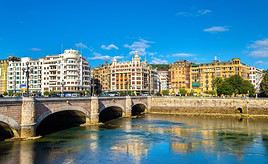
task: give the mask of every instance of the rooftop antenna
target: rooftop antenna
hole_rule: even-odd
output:
[[[217,62],[218,60],[217,56],[214,56],[214,62]]]

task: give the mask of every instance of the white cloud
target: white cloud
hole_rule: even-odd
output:
[[[200,15],[206,15],[212,12],[211,10],[207,9],[200,9],[202,10],[198,10],[197,13]]]
[[[181,11],[176,13],[176,16],[191,17],[195,17],[207,15],[211,13],[212,11],[208,9],[201,9],[193,12]]]
[[[122,59],[125,57],[121,56],[114,56],[104,55],[97,52],[94,52],[93,55],[93,57],[88,58],[91,60],[105,60],[108,61],[106,60],[118,59]]]
[[[134,54],[135,51],[138,51],[141,55],[145,55],[147,53],[146,50],[146,49],[150,47],[153,42],[146,40],[142,39],[138,39],[140,40],[133,42],[130,46],[129,44],[125,44],[124,47],[130,49],[130,51],[131,49],[130,54]]]
[[[107,50],[112,50],[113,49],[118,50],[119,49],[115,44],[111,44],[109,45],[101,45],[101,48]]]
[[[252,43],[249,47],[250,48],[249,55],[255,57],[263,58],[268,57],[268,38],[264,38],[266,39],[258,40]]]
[[[171,54],[171,56],[176,57],[192,57],[196,55],[189,53],[174,53],[176,54]]]
[[[31,48],[30,50],[34,52],[38,52],[43,50],[39,48],[38,48]]]
[[[81,42],[77,43],[75,43],[75,47],[77,48],[84,49],[88,49],[88,46],[85,44]]]
[[[259,60],[255,62],[255,64],[260,65],[268,65],[268,62],[267,61]]]
[[[225,26],[213,26],[208,28],[207,28],[203,30],[204,32],[213,33],[225,32],[230,31],[229,27]]]
[[[152,57],[152,59],[151,63],[154,64],[168,64],[168,61],[164,59],[161,59],[156,57]]]
[[[193,16],[195,15],[189,12],[180,11],[182,12],[178,12],[177,11],[176,16],[180,16],[187,17]]]

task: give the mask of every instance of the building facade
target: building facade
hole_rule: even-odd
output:
[[[42,59],[34,60],[28,57],[23,57],[16,61],[9,61],[8,70],[8,83],[7,88],[8,92],[13,94],[26,92],[27,86],[28,85],[30,93],[37,93],[35,94],[41,93],[41,87],[42,63]],[[29,76],[28,83],[27,85],[27,81],[26,74],[27,68],[27,64],[28,66]]]
[[[73,50],[65,50],[62,54],[50,56],[34,60],[27,57],[21,58],[18,60],[10,60],[8,66],[8,70],[7,91],[13,94],[20,93],[25,93],[28,85],[29,89],[30,94],[43,94],[47,92],[63,93],[68,94],[85,92],[90,90],[90,69],[89,64],[82,56],[79,51]],[[27,66],[29,73],[29,77],[28,82],[26,76]]]
[[[68,94],[84,92],[90,91],[90,86],[91,80],[89,63],[82,56],[79,51],[70,49],[71,50],[65,50],[64,53],[57,55],[47,56],[41,60],[43,60],[42,68],[43,72],[42,73],[42,90],[41,88],[42,93],[47,92],[52,92]]]
[[[182,88],[185,89],[190,89],[190,85],[191,71],[191,63],[188,61],[184,60],[182,61],[178,61],[170,65],[169,71],[170,73],[170,81],[169,83],[171,91],[177,93],[180,91],[178,90]]]
[[[155,94],[160,93],[160,79],[157,69],[152,69],[151,72],[151,82],[150,80],[151,86],[150,84],[151,89],[150,90],[151,94]]]
[[[242,77],[244,79],[249,81],[250,67],[242,63],[239,58],[235,58],[230,61],[225,62],[221,62],[218,60],[214,60],[213,62],[204,64],[192,64],[191,69],[191,82],[190,89],[199,90],[201,91],[199,92],[206,92],[214,90],[212,82],[216,77],[220,77],[224,79],[230,77],[234,75],[238,75]]]
[[[262,80],[264,75],[263,70],[259,69],[258,69],[255,67],[250,67],[249,81],[253,84],[257,94],[258,93],[260,92],[260,84]]]
[[[125,91],[123,92],[130,91],[134,91],[137,93],[148,92],[152,92],[150,91],[151,85],[150,79],[151,77],[151,66],[149,65],[144,61],[142,61],[137,52],[136,52],[134,56],[131,61],[127,62],[118,62],[114,59],[110,67],[111,71],[110,83],[111,87],[111,91]]]
[[[93,80],[92,85],[94,85],[94,90],[91,91],[96,93],[99,94],[103,92],[107,92],[110,91],[110,80],[111,80],[110,76],[111,72],[110,68],[110,64],[105,64],[92,70],[92,76]]]
[[[161,70],[156,71],[158,72],[160,83],[160,92],[164,90],[168,90],[169,88],[169,71]]]
[[[7,92],[7,84],[8,74],[7,76],[8,70],[8,60],[0,60],[0,94],[5,94],[3,93]]]
[[[155,87],[159,86],[159,80],[155,81],[156,74],[152,75],[152,70],[151,66],[144,61],[141,61],[141,59],[137,52],[136,52],[131,61],[123,62],[119,62],[114,59],[111,64],[106,64],[94,69],[93,72],[94,83],[98,86],[95,88],[105,92],[133,92],[137,94],[146,93],[150,93],[148,92],[154,93],[158,91]]]
[[[235,58],[230,61],[224,62],[220,62],[219,60],[215,60],[210,63],[199,64],[191,63],[187,61],[179,61],[172,64],[171,65],[169,70],[170,74],[170,88],[171,92],[175,92],[177,94],[181,88],[185,89],[189,92],[194,92],[199,93],[212,91],[214,90],[213,85],[213,81],[216,77],[220,77],[224,79],[230,77],[234,75],[240,75],[243,79],[248,80],[250,79],[250,67],[242,63],[239,58]]]

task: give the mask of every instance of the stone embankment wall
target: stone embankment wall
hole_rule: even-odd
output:
[[[152,97],[151,106],[149,113],[153,113],[176,114],[196,114],[200,115],[205,114],[224,114],[228,115],[237,114],[264,115],[268,115],[268,99],[248,99],[230,98],[226,99],[220,98],[210,98],[188,97]]]

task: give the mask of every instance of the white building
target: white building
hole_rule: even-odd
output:
[[[167,90],[169,89],[168,83],[169,81],[169,72],[164,70],[159,70],[158,73],[160,81],[160,91]]]
[[[26,70],[28,65],[28,70],[30,71],[29,78],[29,93],[40,93],[44,94],[46,91],[59,93],[64,92],[65,94],[80,93],[84,91],[90,91],[90,68],[88,63],[82,56],[79,51],[73,50],[65,50],[64,53],[58,55],[48,56],[40,59],[34,60],[30,58],[26,57],[20,59],[20,61],[10,61],[8,67],[8,81],[7,88],[8,92],[18,93],[22,93],[26,92],[27,86]]]
[[[42,76],[42,90],[41,88],[42,93],[46,92],[55,92],[59,93],[63,92],[67,94],[77,93],[85,91],[90,91],[90,68],[88,63],[82,56],[78,50],[65,50],[62,54],[50,56],[46,56],[43,60],[42,71],[43,69]]]
[[[160,92],[160,80],[159,75],[157,69],[152,69],[151,72],[151,86],[150,84],[151,88],[151,92],[152,94],[156,94]]]
[[[255,67],[250,67],[250,71],[249,78],[250,82],[253,84],[255,89],[258,94],[260,90],[260,84],[263,78],[263,74],[264,75],[263,71],[264,70],[258,69]]]
[[[26,75],[27,65],[28,63],[29,79],[29,89],[30,93],[40,93],[41,91],[41,86],[42,66],[42,59],[34,60],[28,57],[24,57],[19,60],[21,61],[10,61],[8,67],[8,79],[7,88],[8,92],[19,93],[25,92],[27,88],[27,80]]]

